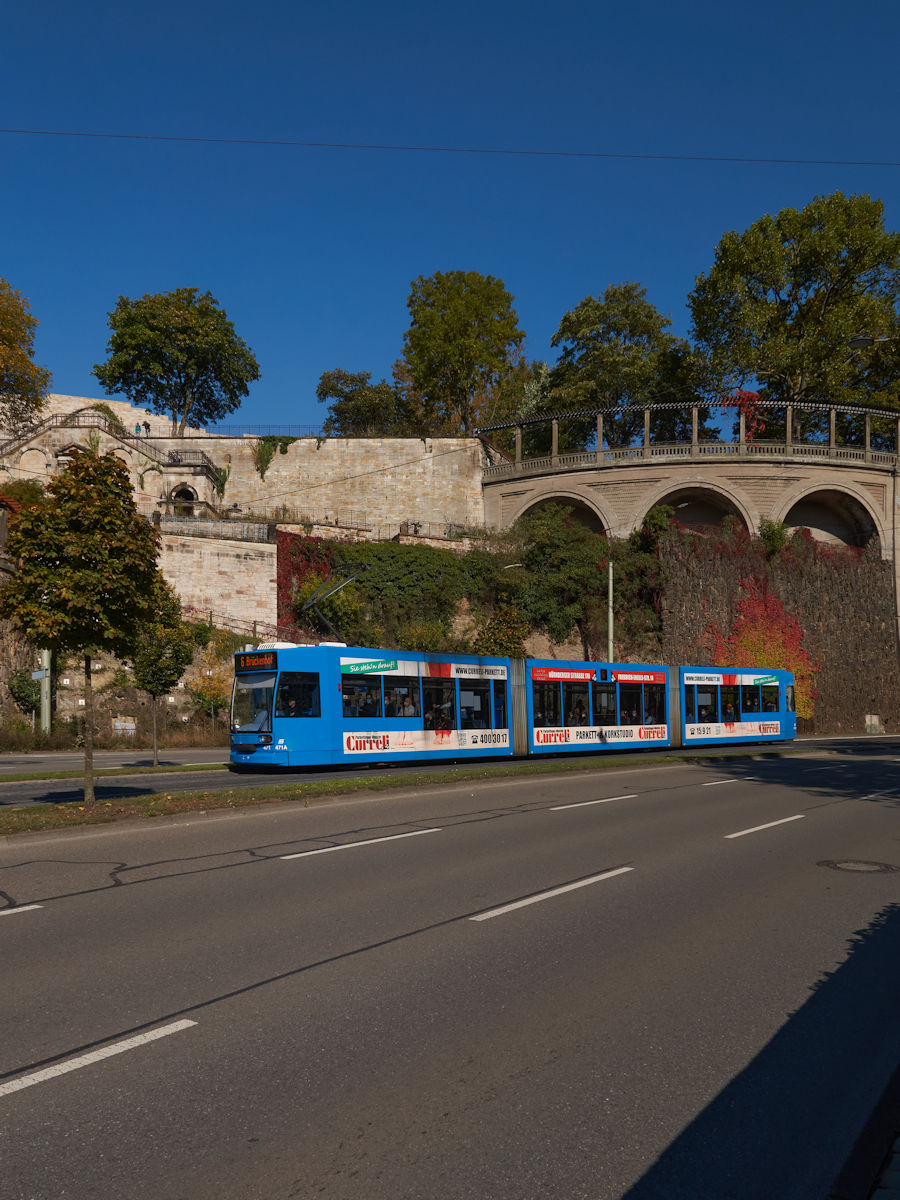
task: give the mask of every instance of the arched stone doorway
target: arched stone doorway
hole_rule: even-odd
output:
[[[198,499],[196,491],[185,483],[177,484],[170,492],[168,509],[177,516],[193,517]]]

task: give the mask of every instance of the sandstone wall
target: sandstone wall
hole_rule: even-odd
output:
[[[51,395],[42,414],[43,418],[90,409],[99,404],[112,411],[133,440],[136,424],[149,423],[151,433],[128,445],[105,432],[99,433],[101,452],[113,451],[128,466],[141,512],[152,512],[179,488],[190,487],[197,499],[219,507],[284,519],[373,529],[386,538],[397,534],[401,525],[417,524],[434,536],[447,527],[481,527],[484,523],[482,485],[483,450],[476,438],[298,439],[275,453],[262,478],[258,466],[260,439],[253,437],[222,437],[191,430],[185,438],[171,438],[169,420],[117,400]],[[92,431],[86,428],[52,428],[41,431],[0,460],[0,478],[36,477],[44,483],[64,465],[60,460],[68,447],[86,443]],[[154,458],[182,451],[202,451],[227,477],[222,494],[218,495],[210,478],[200,470],[169,465],[160,469]]]
[[[183,439],[186,448],[202,449],[221,467],[230,468],[221,503],[227,508],[236,503],[242,510],[327,524],[337,523],[356,527],[391,527],[395,534],[401,524],[412,523],[434,526],[482,526],[484,518],[481,488],[482,451],[478,439],[299,439],[287,446],[285,452],[276,451],[262,479],[254,458],[258,439],[205,437]]]
[[[208,613],[223,614],[250,625],[255,621],[274,625],[276,621],[276,544],[184,537],[164,534],[161,539],[160,568],[179,596],[183,604]]]

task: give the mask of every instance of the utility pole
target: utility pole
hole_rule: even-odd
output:
[[[608,661],[613,663],[614,659],[613,605],[613,564],[611,558],[608,564]]]
[[[49,734],[51,723],[51,681],[50,677],[51,659],[51,652],[47,649],[41,649],[40,654],[40,693],[41,729],[44,734]]]

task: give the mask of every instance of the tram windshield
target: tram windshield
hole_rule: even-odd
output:
[[[275,672],[254,672],[235,676],[231,716],[231,724],[232,732],[254,732],[271,731],[271,720],[272,706],[276,676]]]

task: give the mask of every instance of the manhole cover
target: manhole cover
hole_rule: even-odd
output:
[[[836,870],[863,873],[890,873],[900,871],[900,867],[890,864],[880,862],[861,860],[822,860],[817,865]]]

